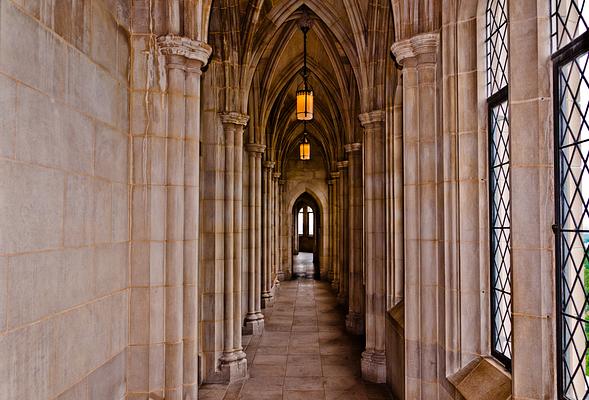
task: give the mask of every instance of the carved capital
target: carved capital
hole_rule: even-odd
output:
[[[266,146],[262,144],[254,143],[248,143],[244,146],[247,152],[258,153],[262,154],[265,152]]]
[[[344,145],[344,151],[347,153],[351,153],[356,151],[360,151],[362,147],[362,144],[360,143],[352,143]]]
[[[345,160],[337,162],[337,167],[340,171],[348,167],[349,165],[349,161]]]
[[[341,174],[338,170],[337,172],[332,172],[330,173],[330,177],[332,180],[336,180],[340,178]]]
[[[236,112],[228,112],[226,113],[220,113],[220,117],[223,124],[228,124],[239,125],[245,127],[247,124],[249,120],[249,116]]]
[[[367,112],[369,113],[360,114],[359,117],[361,124],[364,128],[368,128],[372,125],[382,123],[385,121],[385,112],[382,110],[376,110],[378,111]]]
[[[274,180],[278,181],[280,179],[281,175],[281,173],[279,172],[275,172],[273,175]]]
[[[263,166],[264,164],[264,168],[271,170],[275,168],[275,162],[273,161],[264,161]]]
[[[166,35],[164,36],[160,36],[157,40],[160,51],[164,55],[172,55],[181,56],[191,60],[196,60],[201,62],[203,66],[207,64],[212,51],[212,47],[206,43],[201,41],[197,41],[184,37],[173,35]]]
[[[421,59],[424,62],[435,62],[440,39],[439,33],[423,33],[395,43],[392,45],[391,50],[399,64],[404,66],[415,62],[419,63]]]

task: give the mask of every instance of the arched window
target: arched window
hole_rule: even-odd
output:
[[[308,218],[308,236],[313,236],[314,234],[314,218],[313,209],[310,207],[307,208]]]
[[[511,218],[510,177],[510,146],[508,92],[508,17],[507,0],[488,0],[486,10],[486,47],[488,122],[489,170],[490,239],[491,293],[491,353],[509,369],[511,368],[512,346],[511,279],[511,235],[510,222]]]
[[[304,235],[304,208],[301,208],[298,213],[298,235]]]
[[[556,222],[554,229],[556,240],[557,302],[558,385],[559,399],[577,400],[589,398],[589,192],[589,34],[588,30],[589,16],[589,0],[551,0],[551,16],[553,61],[554,107],[555,184]]]

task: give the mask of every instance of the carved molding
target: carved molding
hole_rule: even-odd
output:
[[[221,120],[223,124],[232,124],[237,125],[246,126],[248,122],[250,117],[247,115],[242,114],[237,112],[229,112],[225,113],[220,113]]]
[[[374,111],[358,115],[362,126],[365,128],[373,124],[385,122],[385,112],[382,110],[376,110],[378,111]]]
[[[391,46],[391,51],[394,55],[398,63],[402,65],[408,60],[427,55],[435,57],[437,53],[440,39],[439,33],[423,33],[395,43]]]
[[[173,55],[185,57],[185,58],[202,62],[203,66],[207,64],[212,51],[212,47],[206,43],[201,41],[197,41],[184,37],[173,35],[164,35],[166,36],[161,36],[157,39],[159,48],[162,54],[167,55]]]
[[[352,143],[348,144],[345,144],[344,147],[344,151],[347,153],[349,153],[361,150],[362,146],[362,144],[360,143]]]
[[[254,143],[248,143],[244,146],[247,152],[259,153],[263,154],[265,152],[266,146],[262,144]]]

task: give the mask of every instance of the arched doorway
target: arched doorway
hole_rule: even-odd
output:
[[[316,201],[310,194],[305,192],[296,201],[292,209],[293,227],[292,233],[293,265],[292,277],[296,279],[301,277],[320,279],[320,270],[319,266],[321,225],[320,209]]]

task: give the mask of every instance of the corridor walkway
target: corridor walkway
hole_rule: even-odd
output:
[[[199,394],[199,399],[227,399],[261,400],[302,399],[308,400],[323,399],[391,399],[384,385],[365,383],[360,377],[360,357],[362,350],[361,340],[345,333],[344,317],[328,284],[308,279],[299,279],[286,282],[282,282],[274,306],[265,310],[266,320],[266,329],[262,336],[244,338],[248,358],[250,379],[242,383],[232,385],[228,388],[221,385],[204,385]]]

